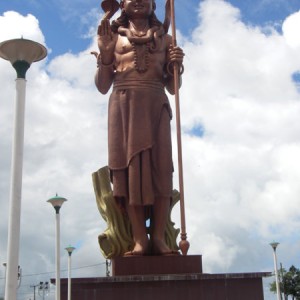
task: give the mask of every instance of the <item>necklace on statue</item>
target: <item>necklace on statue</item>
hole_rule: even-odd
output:
[[[134,66],[138,73],[144,73],[148,70],[149,64],[149,54],[153,49],[154,37],[154,33],[157,29],[157,27],[148,28],[148,23],[142,30],[138,31],[135,26],[131,21],[130,26],[126,27],[120,26],[118,29],[118,33],[122,35],[126,35],[130,43],[131,43],[134,56]]]
[[[148,26],[147,22],[142,30],[138,30],[134,23],[130,21],[129,21],[131,26],[133,29],[134,30],[130,30],[132,34],[133,35],[138,37],[142,37],[146,35],[148,30]]]
[[[137,44],[133,42],[132,43],[134,55],[134,65],[136,70],[140,73],[144,73],[148,70],[149,64],[149,50],[150,44],[149,42],[142,44]]]

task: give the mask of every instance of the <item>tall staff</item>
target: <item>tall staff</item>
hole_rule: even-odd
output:
[[[186,226],[185,217],[184,189],[183,178],[182,150],[181,135],[180,107],[179,94],[179,75],[180,71],[177,63],[174,63],[173,67],[174,87],[175,94],[176,116],[177,142],[178,152],[178,164],[179,180],[180,202],[181,224],[181,240],[179,244],[179,247],[183,255],[187,255],[189,247],[189,243],[187,240]],[[166,6],[166,10],[168,10],[168,5],[170,5],[171,22],[172,36],[172,46],[177,47],[176,34],[175,13],[174,0],[167,0]]]

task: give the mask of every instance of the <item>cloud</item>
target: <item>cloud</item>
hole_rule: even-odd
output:
[[[286,19],[283,24],[282,27],[284,38],[285,38],[288,45],[294,48],[298,48],[299,50],[300,44],[300,39],[299,35],[297,31],[297,27],[298,29],[300,25],[300,11],[297,12],[292,14],[287,18]]]
[[[205,266],[210,270],[220,269],[227,271],[235,268],[246,255],[256,256],[257,247],[251,249],[250,244],[254,243],[262,245],[273,239],[288,241],[299,228],[298,215],[296,208],[299,190],[295,183],[295,178],[299,178],[299,159],[296,153],[300,150],[298,117],[300,107],[299,103],[300,97],[292,75],[300,69],[299,57],[284,37],[274,29],[266,33],[264,28],[248,26],[240,20],[240,11],[224,1],[202,1],[199,16],[199,26],[195,29],[191,38],[182,38],[181,42],[186,55],[181,97],[182,125],[185,133],[198,126],[205,129],[202,137],[183,135],[183,141],[188,229],[193,240],[197,237],[199,241],[192,248],[194,253],[202,252]],[[258,258],[257,265],[264,265],[262,258]],[[221,263],[221,254],[225,256],[226,264]],[[218,253],[215,249],[221,249],[223,244],[225,248]],[[192,215],[197,211],[197,217]]]
[[[272,252],[268,243],[274,239],[281,241],[279,249],[280,260],[288,266],[296,263],[298,244],[295,237],[300,228],[298,207],[300,168],[299,154],[300,150],[299,131],[300,95],[292,75],[300,70],[300,54],[298,50],[298,36],[294,35],[298,27],[299,14],[290,15],[283,24],[283,35],[271,27],[266,34],[265,28],[249,26],[242,22],[240,11],[225,1],[217,0],[206,0],[199,4],[198,25],[189,37],[179,34],[179,41],[185,52],[185,72],[183,76],[183,85],[180,91],[186,209],[187,230],[191,254],[203,254],[204,272],[228,272],[269,271],[273,269]],[[73,267],[96,266],[79,270],[77,276],[104,276],[105,266],[97,245],[97,237],[106,227],[98,212],[92,186],[91,173],[107,163],[107,96],[100,95],[94,86],[93,78],[96,67],[95,58],[88,53],[97,48],[95,39],[91,39],[89,47],[80,53],[68,53],[33,64],[28,72],[27,81],[26,113],[20,262],[24,274],[40,274],[24,277],[24,285],[53,278],[54,264],[54,209],[45,201],[57,193],[69,199],[61,208],[61,223],[62,269],[67,267],[67,256],[63,248],[71,244],[78,246],[73,256]],[[0,60],[0,79],[2,88],[0,92],[0,184],[1,204],[0,259],[5,260],[11,153],[14,88],[15,72],[8,62]],[[15,12],[5,12],[0,19],[0,40],[23,36],[45,44],[47,39],[40,30],[38,20],[32,15],[23,16]],[[177,170],[175,119],[172,125],[175,170]],[[179,228],[179,210],[177,206],[173,216]],[[193,128],[203,128],[201,135],[191,134]],[[174,175],[174,187],[178,187],[178,171]],[[174,111],[174,100],[169,98]]]
[[[0,27],[6,29],[0,31],[0,41],[16,38],[20,38],[22,37],[27,39],[31,39],[40,43],[45,44],[45,40],[43,35],[39,27],[39,22],[36,17],[30,14],[23,16],[16,12],[12,11],[4,12],[2,16],[0,16]]]

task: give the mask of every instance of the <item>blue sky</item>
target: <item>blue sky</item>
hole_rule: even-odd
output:
[[[185,52],[183,83],[180,92],[187,232],[191,246],[189,254],[202,254],[204,271],[209,273],[273,271],[272,250],[268,243],[274,240],[280,242],[278,249],[278,261],[288,268],[293,264],[299,267],[300,197],[300,87],[300,4],[299,0],[255,0],[251,1],[197,0],[176,0],[178,42]],[[23,36],[45,44],[49,52],[47,59],[32,65],[28,72],[24,156],[20,262],[24,277],[18,300],[27,300],[33,295],[29,285],[54,278],[54,210],[45,202],[57,193],[68,199],[61,210],[61,269],[67,270],[67,256],[63,248],[71,244],[77,248],[73,255],[74,277],[105,276],[105,262],[99,251],[97,237],[106,227],[97,210],[90,174],[107,163],[107,111],[108,95],[98,94],[93,81],[96,65],[95,59],[89,52],[98,49],[95,40],[96,27],[101,16],[100,2],[88,0],[0,0],[0,41]],[[10,167],[15,73],[7,61],[0,60],[0,207],[0,264],[6,259]],[[172,123],[174,178],[174,188],[178,188],[175,120]],[[174,208],[172,217],[179,228],[180,220],[179,208]],[[157,16],[163,18],[162,0],[157,0]],[[265,283],[265,300],[274,299]],[[5,273],[0,267],[0,296]],[[175,113],[173,97],[169,97],[171,106]],[[53,288],[48,300],[54,299]]]
[[[261,25],[265,23],[274,22],[282,22],[287,16],[296,11],[299,10],[300,6],[299,1],[295,0],[291,0],[287,1],[283,0],[274,1],[270,0],[259,0],[249,1],[233,0],[228,2],[241,9],[242,15],[242,19],[247,22],[249,22],[253,24],[257,24]]]
[[[40,27],[46,36],[46,42],[52,50],[51,56],[61,54],[70,51],[75,53],[84,50],[90,41],[86,36],[89,32],[89,27],[95,20],[96,16],[95,11],[101,13],[100,1],[96,1],[88,0],[84,1],[80,0],[71,1],[55,0],[44,1],[34,0],[2,0],[0,3],[0,12],[11,10],[16,11],[24,15],[28,14],[32,14],[37,17],[40,23]],[[300,3],[296,0],[232,0],[228,2],[237,7],[241,10],[241,15],[244,22],[254,25],[264,25],[268,23],[276,23],[281,24],[284,19],[290,14],[300,9]],[[176,3],[177,26],[183,34],[189,35],[197,25],[197,14],[194,12],[198,10],[199,0],[191,0],[187,1],[179,0],[174,3]],[[157,12],[158,16],[162,19],[163,14],[161,8],[164,3],[162,0],[157,0],[158,7]],[[90,14],[93,9],[94,13]]]

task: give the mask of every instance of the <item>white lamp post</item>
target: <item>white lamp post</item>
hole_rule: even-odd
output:
[[[4,280],[3,295],[3,299],[5,296],[5,292],[6,278],[6,270],[7,264],[5,263],[3,263],[4,269],[5,267]]]
[[[64,249],[68,252],[68,300],[71,300],[71,258],[72,252],[77,248],[70,246]]]
[[[59,212],[62,205],[67,199],[60,197],[57,194],[56,196],[46,201],[53,205],[54,208],[56,213],[56,253],[55,257],[56,261],[56,293],[55,300],[60,300],[60,217]]]
[[[47,51],[45,47],[38,43],[27,39],[13,39],[0,43],[0,57],[11,62],[17,73],[16,86],[15,117],[14,115],[14,130],[12,150],[11,178],[10,193],[10,202],[7,251],[7,270],[5,294],[5,300],[16,300],[17,295],[18,277],[19,244],[20,240],[21,197],[22,187],[23,154],[24,136],[24,126],[25,104],[26,81],[25,77],[28,69],[32,63],[41,60],[46,57]]]
[[[274,242],[270,243],[270,244],[273,249],[274,262],[275,276],[276,286],[277,296],[277,300],[281,300],[280,288],[278,272],[277,261],[276,249],[279,244],[278,242]]]

